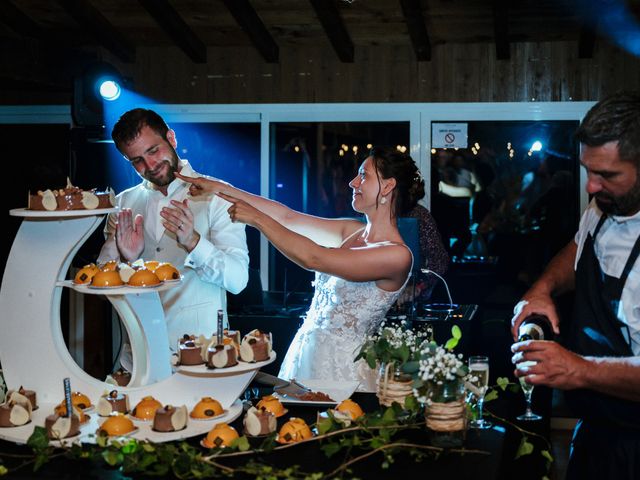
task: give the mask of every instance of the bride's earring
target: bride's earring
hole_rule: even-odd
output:
[[[383,205],[387,203],[387,199],[386,196],[382,196],[381,201],[380,199],[380,204],[382,204]]]

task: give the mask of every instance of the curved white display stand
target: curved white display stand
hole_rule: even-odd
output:
[[[85,373],[74,361],[65,345],[60,324],[60,303],[62,288],[72,286],[64,278],[78,249],[101,223],[105,215],[117,210],[110,209],[63,212],[41,212],[18,209],[9,211],[11,215],[24,217],[8,258],[0,291],[0,310],[2,314],[0,338],[0,361],[8,389],[22,387],[36,391],[41,408],[35,412],[31,423],[22,427],[0,428],[0,438],[22,443],[26,441],[33,430],[33,425],[44,425],[44,419],[64,397],[63,378],[70,377],[72,390],[85,393],[95,404],[100,396],[114,387]],[[223,374],[215,369],[204,375],[172,374],[166,325],[158,291],[165,288],[180,288],[179,283],[151,289],[92,290],[85,287],[73,287],[80,292],[107,295],[120,315],[131,340],[134,364],[130,386],[117,388],[128,395],[132,407],[145,396],[153,396],[164,404],[185,405],[190,409],[204,396],[215,397],[228,413],[218,421],[233,421],[242,411],[237,399],[250,382],[259,368],[274,361],[275,353],[268,361],[251,364],[244,364],[242,368]],[[174,434],[159,434],[142,427],[133,437],[165,441],[200,434],[213,427],[211,422],[190,421],[189,428]],[[95,412],[89,425],[83,426],[80,438],[84,441],[97,427]]]

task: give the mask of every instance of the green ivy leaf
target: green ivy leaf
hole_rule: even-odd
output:
[[[248,440],[246,436],[241,436],[233,441],[231,446],[238,448],[239,451],[247,451],[251,448]]]
[[[541,454],[549,463],[553,463],[554,462],[554,458],[548,450],[543,450],[542,449]]]
[[[404,404],[404,408],[409,411],[418,411],[419,409],[419,404],[417,400],[414,396],[415,395],[408,395],[405,399]]]
[[[523,436],[515,457],[515,459],[528,455],[532,453],[534,449],[534,447],[532,443],[528,442],[528,437],[524,436]]]
[[[499,377],[496,381],[497,385],[504,391],[505,391],[510,382],[509,383],[509,379],[505,377]]]
[[[47,454],[45,451],[41,451],[36,454],[36,456],[34,466],[33,468],[34,472],[39,470],[43,465],[47,463],[49,459]]]
[[[410,361],[406,362],[402,367],[402,370],[404,373],[411,374],[417,373],[419,370],[419,362],[414,360],[415,361]]]
[[[445,343],[444,348],[448,350],[452,350],[456,347],[458,343],[458,339],[454,338],[451,338]]]
[[[46,429],[43,427],[36,426],[33,432],[27,441],[27,445],[36,451],[46,449],[49,445],[49,440],[46,433]]]
[[[375,352],[371,350],[367,352],[366,357],[366,361],[368,365],[371,369],[375,369],[376,367],[376,354]]]
[[[332,418],[323,418],[317,422],[316,426],[318,430],[318,435],[322,435],[328,432],[332,429],[333,423],[331,419]]]
[[[335,454],[342,448],[340,444],[332,442],[321,446],[321,449],[328,458],[332,457]]]
[[[498,398],[498,394],[497,390],[493,389],[492,389],[485,395],[484,400],[484,402],[489,402]]]
[[[452,336],[457,340],[460,340],[462,336],[462,333],[460,327],[457,325],[453,325],[451,332]]]
[[[124,458],[123,454],[119,451],[109,449],[102,452],[102,456],[105,462],[111,466],[115,466],[121,464]]]
[[[396,414],[393,408],[390,407],[385,410],[383,415],[382,418],[383,422],[387,424],[392,424],[396,422],[396,418],[397,418]]]
[[[152,444],[148,443],[144,443],[143,442],[142,447],[145,452],[153,452],[155,451],[155,447]]]
[[[1,465],[0,466],[0,476],[6,475],[8,473],[8,469],[5,466]]]
[[[129,455],[135,453],[138,449],[138,444],[136,440],[131,438],[128,442],[123,444],[121,448],[122,453],[126,455]]]

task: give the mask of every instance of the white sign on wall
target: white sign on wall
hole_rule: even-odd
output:
[[[432,125],[432,148],[467,148],[467,123],[434,123]]]

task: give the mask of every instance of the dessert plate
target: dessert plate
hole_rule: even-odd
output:
[[[302,400],[292,396],[279,394],[276,390],[273,395],[283,403],[299,405],[319,406],[328,405],[335,405],[350,397],[355,391],[359,385],[359,381],[336,381],[316,379],[299,379],[299,382],[314,391],[324,393],[330,396],[333,401],[320,401]]]

